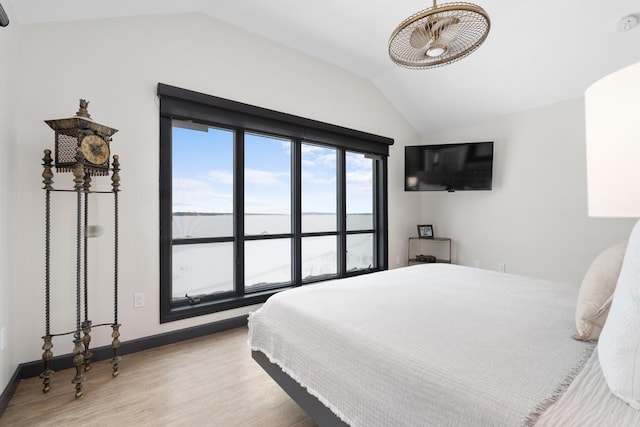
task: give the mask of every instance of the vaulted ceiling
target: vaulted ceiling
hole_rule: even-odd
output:
[[[18,25],[58,21],[73,21],[128,16],[200,12],[348,70],[371,81],[421,134],[426,134],[579,97],[590,84],[608,73],[640,60],[640,26],[626,32],[617,31],[616,25],[623,17],[633,14],[640,17],[640,3],[636,0],[507,0],[472,0],[488,12],[491,19],[491,31],[485,43],[467,58],[447,66],[426,70],[403,69],[390,61],[387,51],[388,38],[396,26],[408,16],[433,5],[433,1],[331,0],[236,0],[230,1],[190,0],[2,0],[12,6]]]

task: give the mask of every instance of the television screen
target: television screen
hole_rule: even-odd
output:
[[[493,142],[474,142],[453,144],[410,146],[405,147],[405,191],[447,191],[470,190],[492,190]]]

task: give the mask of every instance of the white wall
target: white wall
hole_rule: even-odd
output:
[[[9,332],[15,323],[10,312],[12,298],[9,265],[9,259],[12,247],[10,240],[10,219],[13,215],[10,209],[15,200],[15,194],[12,190],[15,169],[13,159],[17,143],[12,123],[14,118],[12,105],[14,68],[13,61],[16,48],[18,29],[12,22],[10,26],[0,29],[0,334],[4,327],[5,337],[9,341]],[[10,353],[13,349],[9,342],[4,350],[0,349],[0,392],[4,390],[4,385],[8,382],[15,369]],[[7,4],[3,6],[11,21],[13,21],[12,11]]]
[[[478,259],[482,268],[497,270],[499,263],[504,263],[507,272],[567,282],[579,283],[594,257],[609,245],[626,239],[635,221],[628,219],[597,219],[587,217],[587,201],[584,114],[584,99],[577,99],[534,110],[509,116],[460,129],[452,130],[423,138],[423,143],[444,143],[478,141],[494,141],[494,178],[492,191],[444,192],[422,193],[422,221],[433,224],[437,235],[449,236],[454,239],[455,262],[473,267]]]
[[[120,314],[122,341],[205,323],[249,312],[242,309],[159,325],[158,120],[158,102],[154,92],[159,82],[326,122],[394,138],[397,144],[391,148],[389,179],[390,264],[394,266],[396,258],[406,263],[406,238],[412,234],[419,218],[420,198],[405,195],[402,189],[403,145],[419,143],[418,135],[371,83],[347,72],[202,15],[178,15],[106,20],[80,23],[39,24],[21,27],[21,48],[14,54],[17,80],[13,127],[19,142],[17,157],[20,166],[11,189],[19,195],[13,208],[17,213],[12,228],[17,230],[12,266],[19,282],[7,317],[21,319],[12,328],[10,345],[14,348],[13,370],[18,363],[40,359],[43,328],[44,226],[40,160],[43,148],[53,148],[53,133],[42,120],[69,117],[77,110],[79,97],[90,100],[89,111],[97,122],[119,129],[112,143],[112,152],[121,156],[122,191],[120,195]],[[74,266],[75,244],[73,199],[54,194],[54,236],[56,240],[53,266],[54,288],[52,326],[69,329],[74,319],[74,282]],[[105,265],[94,263],[91,268],[103,278],[93,280],[93,294],[101,301],[91,303],[92,318],[98,323],[111,321],[111,237],[106,234],[92,241],[93,254],[105,256]],[[99,212],[92,212],[91,221],[109,228],[111,221],[111,199],[98,199]],[[70,338],[57,338],[53,354],[63,354],[71,351]],[[93,346],[110,345],[109,330],[96,330]],[[133,292],[144,292],[147,300],[144,308],[133,309]],[[71,178],[68,173],[55,176],[56,187],[70,188]],[[108,187],[108,180],[94,180],[97,186]]]

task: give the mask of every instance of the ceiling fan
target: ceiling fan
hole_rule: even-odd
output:
[[[388,48],[391,59],[397,64],[403,67],[417,69],[432,68],[448,64],[459,60],[468,55],[475,50],[486,40],[490,27],[490,20],[488,14],[480,7],[471,3],[461,2],[448,3],[438,6],[435,0],[432,7],[412,15],[403,21],[393,32],[389,40]]]

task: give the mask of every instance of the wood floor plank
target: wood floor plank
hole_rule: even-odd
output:
[[[314,423],[251,358],[247,343],[247,328],[240,328],[129,355],[123,356],[118,377],[112,379],[110,362],[106,361],[96,362],[86,376],[82,397],[76,400],[71,380],[76,372],[72,369],[56,372],[53,377],[51,391],[46,394],[42,393],[42,382],[38,377],[22,380],[0,420],[0,426],[93,426],[116,425],[190,426],[197,425],[207,426],[314,427]]]

